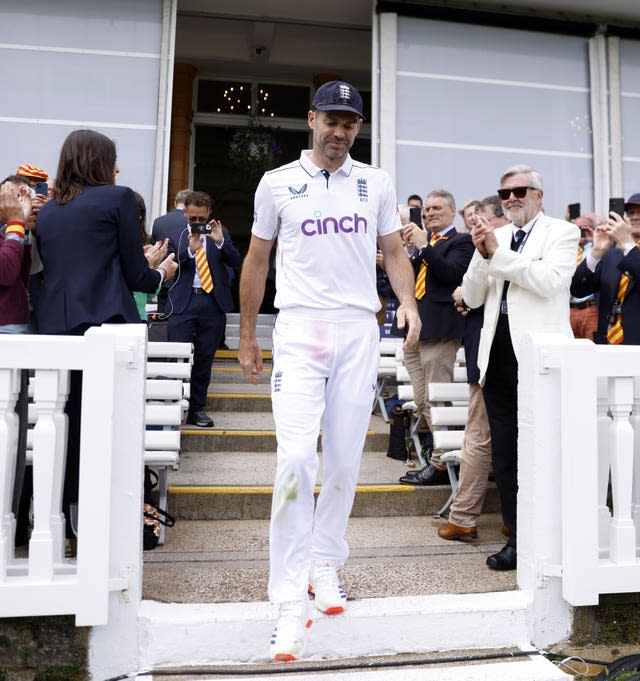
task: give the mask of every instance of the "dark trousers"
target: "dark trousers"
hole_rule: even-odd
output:
[[[189,411],[193,413],[205,409],[207,391],[211,378],[211,369],[214,356],[224,334],[226,322],[226,315],[219,306],[212,294],[203,294],[197,295],[192,293],[190,300],[183,313],[168,316],[168,340],[174,342],[188,342],[194,344],[194,354],[191,374],[190,397]]]
[[[511,532],[507,545],[516,546],[516,506],[518,485],[517,476],[517,439],[518,435],[517,408],[518,366],[512,345],[508,322],[508,316],[500,314],[490,353],[483,392],[491,433],[493,473],[500,496],[503,520]]]

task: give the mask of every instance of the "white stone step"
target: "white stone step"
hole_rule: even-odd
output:
[[[398,669],[383,668],[358,671],[335,671],[319,672],[315,670],[310,674],[304,671],[296,673],[291,670],[287,673],[279,674],[269,673],[268,678],[272,681],[295,681],[301,679],[317,681],[566,681],[575,678],[564,673],[550,661],[538,654],[530,658],[521,658],[504,662],[442,666],[427,667],[423,666],[410,667],[404,666]],[[248,681],[264,681],[266,674],[247,675],[243,673],[242,678]],[[208,681],[205,675],[202,681]],[[363,666],[367,663],[363,660]]]
[[[350,602],[346,614],[331,618],[320,615],[310,630],[304,659],[335,659],[452,650],[517,648],[523,650],[531,649],[527,633],[527,596],[519,590],[494,593],[378,598]],[[141,666],[148,669],[216,664],[259,663],[268,661],[268,643],[276,617],[275,608],[266,602],[213,604],[169,604],[143,600],[138,619]],[[569,678],[558,675],[518,677],[530,681]],[[489,678],[505,681],[510,677],[497,675]]]

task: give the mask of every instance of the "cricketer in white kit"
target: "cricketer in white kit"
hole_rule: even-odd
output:
[[[421,323],[415,305],[413,271],[402,247],[395,191],[386,172],[353,160],[348,153],[362,125],[362,101],[357,90],[347,83],[332,81],[317,90],[307,122],[313,133],[313,149],[302,152],[299,160],[265,173],[257,189],[252,236],[240,283],[241,313],[239,359],[247,378],[255,384],[262,369],[261,350],[254,334],[272,247],[276,241],[276,294],[274,305],[280,310],[274,326],[271,391],[277,438],[277,467],[270,526],[270,564],[269,599],[280,607],[280,618],[272,639],[271,654],[276,660],[295,660],[302,652],[308,588],[314,591],[316,608],[329,615],[343,612],[346,599],[335,570],[349,556],[345,533],[354,498],[361,456],[369,423],[379,360],[379,330],[375,315],[380,306],[376,290],[376,249],[380,247],[389,277],[400,302],[397,325],[406,329],[405,346],[417,341]],[[317,441],[322,428],[323,477],[320,494],[314,505],[314,490],[318,470]]]

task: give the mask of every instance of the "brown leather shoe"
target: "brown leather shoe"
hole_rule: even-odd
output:
[[[449,540],[462,539],[473,539],[477,538],[477,527],[471,527],[467,528],[458,526],[451,523],[448,523],[438,529],[438,534],[441,538]]]

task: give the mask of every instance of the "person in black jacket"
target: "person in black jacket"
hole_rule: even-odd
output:
[[[156,269],[150,268],[143,251],[139,223],[139,211],[133,191],[129,188],[114,185],[117,171],[115,142],[100,133],[89,130],[76,130],[67,137],[61,149],[53,197],[40,210],[37,221],[36,239],[43,265],[36,311],[39,333],[82,335],[89,327],[106,323],[141,323],[132,291],[154,292],[163,280],[171,278],[178,267],[170,254]],[[82,371],[72,371],[66,411],[69,417],[66,466],[63,505],[65,517],[69,519],[69,504],[77,502],[80,446],[80,421],[82,382]],[[67,538],[73,536],[67,522]]]
[[[600,293],[598,309],[598,329],[594,336],[594,342],[601,344],[640,344],[640,247],[640,192],[631,196],[625,205],[626,219],[611,211],[607,224],[596,226],[593,235],[593,247],[578,267],[573,277],[570,290],[573,297],[581,297],[596,293]]]
[[[405,350],[404,361],[411,378],[417,408],[432,431],[428,387],[429,382],[451,382],[453,378],[453,368],[457,351],[460,347],[464,331],[464,319],[455,309],[452,297],[453,292],[460,283],[474,252],[474,247],[469,234],[457,232],[453,224],[456,213],[455,199],[447,190],[433,190],[427,197],[424,210],[428,231],[410,222],[403,229],[403,236],[413,264],[416,278],[416,299],[422,325],[419,341]],[[402,477],[399,482],[410,484],[429,485],[446,483],[448,479],[445,466],[440,462],[441,452],[436,449],[432,453],[428,466],[421,470]]]

